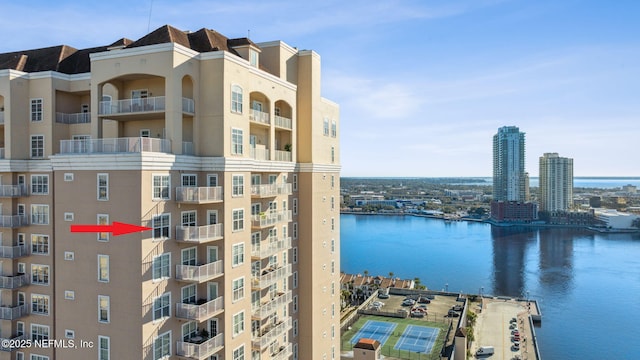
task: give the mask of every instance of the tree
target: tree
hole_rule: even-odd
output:
[[[368,276],[369,272],[369,271],[365,269],[363,272],[363,273],[365,277]]]
[[[389,272],[389,277],[392,279],[394,277],[394,273],[393,272]]]

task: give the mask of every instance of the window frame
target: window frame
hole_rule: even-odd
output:
[[[232,301],[235,302],[245,298],[245,277],[243,276],[232,280]]]
[[[242,174],[232,174],[232,197],[243,197],[244,195],[244,186],[245,188],[244,175]]]
[[[104,295],[98,295],[98,322],[101,323],[110,323],[110,296]],[[107,308],[103,307],[103,304],[101,300],[107,301],[106,302],[106,307]],[[103,311],[105,314],[107,319],[103,319]]]
[[[152,318],[154,322],[171,317],[171,292],[166,292],[159,296],[155,297],[153,301]],[[157,317],[157,312],[159,312],[160,317]]]
[[[99,225],[108,225],[109,223],[109,215],[107,214],[97,214],[97,219],[96,223]],[[97,241],[104,242],[108,242],[110,238],[110,233],[108,232],[98,232],[96,236],[97,236]]]
[[[152,235],[154,241],[163,241],[171,238],[171,213],[163,213],[163,214],[152,216],[152,227],[153,231]],[[159,236],[156,236],[156,232],[159,232]],[[166,224],[164,223],[166,218]],[[164,235],[166,231],[166,237]]]
[[[244,153],[244,133],[243,129],[237,128],[232,128],[231,131],[231,154],[234,155],[243,155]]]
[[[167,252],[154,256],[152,260],[152,280],[156,282],[168,279],[171,277],[171,253]],[[166,256],[166,265],[164,259]],[[158,276],[155,276],[157,272]]]
[[[110,360],[110,337],[101,335],[99,335],[98,338],[98,360]],[[106,341],[107,346],[105,350],[102,346],[102,340],[106,340]],[[103,354],[103,351],[106,351],[106,354]],[[105,355],[107,356],[102,356]]]
[[[31,263],[31,285],[39,285],[48,286],[50,282],[50,266],[43,264],[35,264]],[[37,278],[43,278],[41,280]]]
[[[30,98],[30,112],[29,110],[30,117],[30,121],[33,122],[41,122],[45,119],[43,119],[44,115],[43,102],[44,104],[43,98]]]
[[[49,235],[43,234],[31,234],[31,254],[42,255],[49,255],[49,249],[50,245],[49,240]],[[37,243],[35,238],[42,238],[47,240],[41,243],[38,241]]]
[[[98,273],[97,276],[98,282],[104,283],[108,283],[110,280],[110,256],[105,254],[97,254],[97,269]],[[106,265],[104,269],[102,268],[103,264],[102,265],[101,259],[106,259]]]
[[[30,136],[30,158],[33,159],[43,159],[45,154],[45,135],[41,134],[34,134]],[[38,142],[36,147],[34,147],[34,141]],[[36,152],[34,156],[34,151]]]
[[[240,85],[236,84],[231,84],[231,107],[230,109],[232,113],[241,114],[243,113],[243,97],[244,99],[243,89]]]
[[[49,174],[31,174],[30,180],[31,188],[31,195],[49,195]],[[39,178],[46,181],[41,181],[35,180]],[[38,184],[35,183],[38,182]]]
[[[44,315],[49,316],[50,300],[50,296],[42,294],[32,293],[31,296],[30,309],[29,313],[31,314]]]
[[[49,225],[50,219],[49,204],[31,204],[31,225]],[[40,211],[46,209],[46,212]]]
[[[236,267],[244,264],[245,256],[245,246],[244,242],[240,242],[232,245],[232,267]]]
[[[235,337],[239,335],[244,332],[245,328],[245,311],[243,310],[239,312],[232,315],[232,336]]]
[[[98,173],[96,178],[97,194],[97,200],[100,201],[108,201],[109,199],[109,174],[107,173]],[[101,178],[104,178],[104,184],[101,184]],[[101,190],[105,191],[102,194]]]
[[[240,208],[236,209],[232,209],[232,232],[236,232],[243,231],[244,229],[244,208]]]
[[[153,345],[153,360],[159,360],[166,359],[171,357],[172,340],[171,339],[171,331],[164,332],[166,333],[161,334],[154,338]],[[158,341],[161,341],[160,348],[158,348]],[[161,352],[158,354],[158,350]],[[168,339],[164,338],[168,337]]]
[[[157,201],[171,200],[171,174],[152,174],[152,200]],[[156,185],[156,179],[160,182]],[[164,194],[166,189],[166,195]]]

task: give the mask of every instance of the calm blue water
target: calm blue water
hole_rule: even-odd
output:
[[[610,178],[596,177],[592,178],[582,177],[574,178],[574,187],[610,189],[619,188],[625,185],[631,184],[640,188],[640,178],[636,177],[616,177]],[[492,177],[482,177],[478,178],[483,182],[471,183],[458,183],[452,182],[452,184],[473,185],[483,185],[492,186]],[[539,183],[539,177],[530,177],[530,187],[538,187]]]
[[[640,343],[637,331],[640,325],[640,236],[627,234],[598,234],[586,231],[558,229],[529,230],[497,228],[487,224],[446,221],[416,217],[388,216],[341,215],[341,271],[349,273],[361,273],[366,269],[372,275],[387,275],[391,271],[397,276],[403,278],[419,277],[424,285],[432,289],[477,293],[482,289],[487,294],[518,296],[528,295],[538,300],[543,312],[542,328],[536,329],[543,359],[640,359]]]

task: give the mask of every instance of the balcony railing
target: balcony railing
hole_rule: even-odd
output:
[[[199,337],[192,338],[194,342],[177,341],[176,351],[177,355],[188,358],[202,360],[206,359],[220,350],[221,350],[224,345],[224,338],[223,333],[221,333],[201,343],[197,343]]]
[[[195,113],[195,104],[193,99],[186,98],[182,98],[182,111],[188,113]]]
[[[28,277],[24,274],[14,276],[0,276],[0,288],[5,289],[15,289],[19,288],[28,284]]]
[[[292,129],[292,119],[276,115],[274,117],[274,122],[276,127],[278,127],[288,129]]]
[[[288,183],[273,183],[275,184],[253,185],[251,187],[251,195],[254,197],[270,197],[280,195],[292,195],[292,184]]]
[[[270,160],[270,156],[269,149],[257,148],[251,148],[250,155],[252,159],[259,160]]]
[[[26,186],[22,185],[0,185],[0,197],[16,197],[25,196],[27,195],[27,191]]]
[[[270,271],[268,270],[263,271],[262,275],[252,278],[252,288],[257,289],[264,289],[284,279],[289,277],[292,273],[292,269],[291,264],[286,265],[288,266],[278,268]]]
[[[214,316],[223,310],[224,304],[222,296],[200,305],[180,303],[176,304],[176,317],[193,320],[202,321],[206,320]]]
[[[26,226],[29,224],[27,215],[0,215],[0,227],[7,228],[13,228],[22,226]]]
[[[292,352],[292,345],[289,343],[288,345],[284,345],[279,348],[276,352],[272,353],[271,358],[271,360],[286,360],[290,358],[293,353]]]
[[[291,318],[287,318],[287,320],[281,322],[275,325],[270,325],[262,329],[258,335],[253,338],[252,345],[253,348],[262,350],[263,349],[270,344],[279,337],[283,335],[292,328],[292,323]]]
[[[76,124],[91,123],[91,118],[90,113],[87,112],[83,113],[66,113],[56,112],[56,123],[67,124]]]
[[[195,153],[194,146],[193,142],[184,142],[183,140],[182,147],[182,154],[185,155],[194,155]]]
[[[191,281],[200,283],[223,275],[223,263],[222,259],[217,261],[199,266],[183,265],[176,265],[176,279],[184,281]]]
[[[0,111],[0,125],[3,125],[5,122],[5,116],[4,111]]]
[[[165,111],[165,96],[160,96],[158,97],[153,97],[130,99],[125,99],[113,101],[100,101],[99,114],[102,115],[147,112]]]
[[[23,257],[28,255],[28,249],[27,247],[24,243],[23,245],[11,246],[0,246],[0,258],[7,258],[11,259]]]
[[[197,226],[176,226],[176,240],[179,241],[197,243],[203,243],[211,241],[219,240],[223,238],[223,224],[211,224],[213,225]]]
[[[269,113],[264,112],[257,110],[251,109],[250,114],[250,120],[256,122],[269,125],[270,123]]]
[[[221,186],[215,187],[176,187],[176,202],[201,204],[218,202],[223,201],[223,190]]]
[[[13,307],[0,306],[0,319],[5,320],[14,320],[22,317],[28,314],[28,304],[23,304],[25,305],[21,305]]]
[[[141,137],[126,137],[124,138],[109,138],[91,139],[69,140],[61,140],[60,147],[60,154],[67,154],[105,153],[127,153],[150,152],[154,152],[171,153],[171,145],[170,140],[164,139]]]
[[[255,258],[259,258],[261,259],[266,258],[287,249],[291,248],[291,236],[274,242],[269,242],[265,244],[257,243],[259,244],[252,245],[252,249],[251,256]]]
[[[262,228],[272,226],[282,222],[288,222],[292,220],[292,215],[291,210],[285,210],[287,211],[269,212],[259,215],[252,215],[252,227],[258,228]]]
[[[282,293],[277,295],[270,301],[260,305],[252,308],[254,317],[261,320],[264,319],[275,312],[281,307],[286,304],[290,303],[292,300],[292,295],[291,291],[287,291],[286,293]]]
[[[10,347],[10,345],[19,344],[21,340],[25,340],[27,336],[23,334],[10,339],[6,338],[0,338],[0,345],[0,351],[13,351],[17,349],[17,347],[13,346],[14,347]]]
[[[4,148],[0,148],[0,159],[5,159],[5,148],[3,147]]]
[[[292,160],[292,155],[291,151],[286,151],[276,150],[275,153],[275,161],[282,161],[291,162]]]

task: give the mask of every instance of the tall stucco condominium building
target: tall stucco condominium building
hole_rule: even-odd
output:
[[[0,54],[0,276],[0,360],[175,359],[222,360],[338,359],[339,355],[339,110],[337,105],[321,96],[321,57],[313,51],[297,49],[279,41],[257,44],[246,38],[230,39],[208,28],[188,33],[166,25],[135,41],[122,39],[107,46],[78,50],[66,45]],[[141,224],[153,230],[117,236],[110,233],[71,233],[70,225],[115,223]],[[46,348],[47,340],[58,340]]]
[[[545,153],[539,160],[539,183],[540,195],[539,202],[541,211],[566,211],[570,209],[573,199],[573,159],[559,156],[558,153]]]
[[[526,183],[527,177],[525,171],[525,134],[519,131],[519,128],[514,126],[505,126],[498,129],[498,131],[493,137],[493,201],[509,201],[524,202],[526,199]]]

